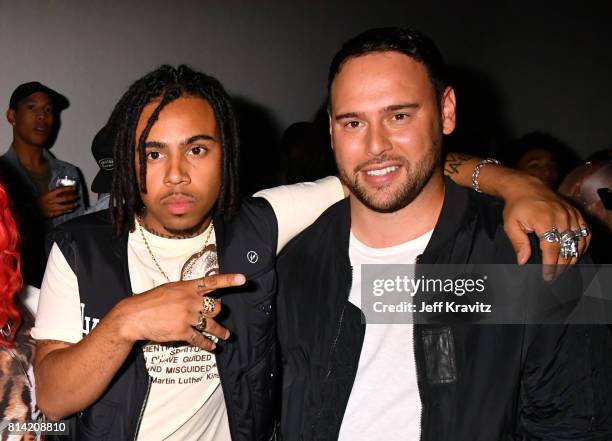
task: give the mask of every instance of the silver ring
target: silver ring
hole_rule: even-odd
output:
[[[215,306],[215,300],[207,296],[203,296],[202,301],[202,312],[205,313],[212,314],[210,313],[214,312]]]
[[[573,230],[569,229],[567,230],[566,230],[561,233],[560,240],[561,244],[563,244],[567,242],[571,242],[578,238]]]
[[[541,237],[541,240],[543,240],[550,243],[560,243],[561,239],[561,237],[556,226],[552,226],[552,228],[544,233]]]
[[[574,242],[569,242],[562,245],[561,248],[560,252],[561,256],[565,259],[569,259],[573,257],[578,257],[578,251],[576,247]]]
[[[202,315],[200,315],[198,321],[195,326],[196,329],[201,332],[206,328],[207,318]]]
[[[581,226],[579,229],[575,230],[575,232],[576,236],[585,237],[589,236],[590,232],[589,228],[586,226]]]
[[[562,241],[560,249],[560,255],[565,259],[569,259],[573,257],[578,257],[579,253],[578,252],[578,242],[579,238],[574,236],[574,238]]]

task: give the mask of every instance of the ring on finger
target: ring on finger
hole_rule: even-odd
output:
[[[210,313],[214,312],[215,306],[215,300],[207,296],[203,296],[202,301],[202,312],[205,313],[212,314]]]
[[[569,259],[573,257],[579,257],[578,248],[578,237],[574,237],[561,242],[560,255],[565,259]]]
[[[567,260],[572,259],[570,258],[575,257],[577,258],[579,254],[578,253],[577,249],[572,245],[566,245],[562,246],[561,251],[560,253],[563,258]]]
[[[561,237],[556,226],[552,226],[550,230],[546,231],[541,237],[541,240],[543,240],[550,243],[560,243],[561,239]]]
[[[209,339],[210,340],[215,344],[219,342],[219,338],[208,332],[204,331],[201,332],[204,337]]]
[[[207,320],[205,316],[201,315],[200,315],[196,324],[195,327],[198,331],[203,332],[206,327]]]
[[[590,232],[589,228],[585,225],[586,226],[581,226],[581,227],[574,231],[575,235],[581,237],[585,237],[589,236]]]
[[[566,229],[568,230],[563,231],[560,236],[560,240],[561,244],[568,243],[573,241],[577,239],[579,239],[574,231],[570,229]]]

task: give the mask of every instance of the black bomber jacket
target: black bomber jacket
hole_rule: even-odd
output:
[[[612,348],[608,330],[605,326],[521,325],[418,324],[413,327],[418,382],[422,405],[421,441],[612,440]],[[279,290],[277,301],[278,334],[281,348],[283,384],[282,392],[281,433],[283,441],[312,440],[336,440],[355,378],[365,332],[361,311],[348,301],[352,278],[349,256],[350,210],[348,199],[331,207],[309,228],[285,247],[277,262]],[[503,229],[501,201],[458,187],[446,178],[443,209],[428,246],[417,262],[430,264],[449,263],[515,263],[515,253]],[[532,241],[532,250],[538,250],[538,242]]]

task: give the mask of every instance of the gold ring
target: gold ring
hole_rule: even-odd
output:
[[[203,296],[202,301],[202,312],[205,313],[210,314],[214,312],[215,306],[215,300],[207,296]]]
[[[200,315],[198,321],[195,326],[196,329],[201,332],[206,328],[207,318],[202,315]]]

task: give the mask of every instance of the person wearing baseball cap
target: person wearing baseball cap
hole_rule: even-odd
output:
[[[45,93],[50,99],[56,112],[60,112],[70,106],[67,98],[61,94],[37,81],[34,81],[21,84],[14,90],[10,98],[9,105],[9,109],[17,109],[18,105],[23,99],[27,98],[36,93]]]
[[[72,164],[58,159],[49,152],[57,135],[60,112],[69,106],[69,101],[64,95],[37,81],[20,84],[11,95],[6,117],[13,130],[13,140],[8,150],[0,159],[0,178],[5,183],[17,217],[23,244],[21,251],[24,263],[23,268],[24,282],[39,288],[45,264],[44,233],[69,218],[82,214],[86,204],[82,185],[77,184],[83,181],[81,171]]]
[[[113,151],[113,147],[115,132],[109,123],[100,129],[95,136],[93,140],[91,150],[99,169],[91,185],[91,191],[98,194],[98,201],[85,212],[87,214],[106,209],[109,207],[110,196],[114,166]]]

